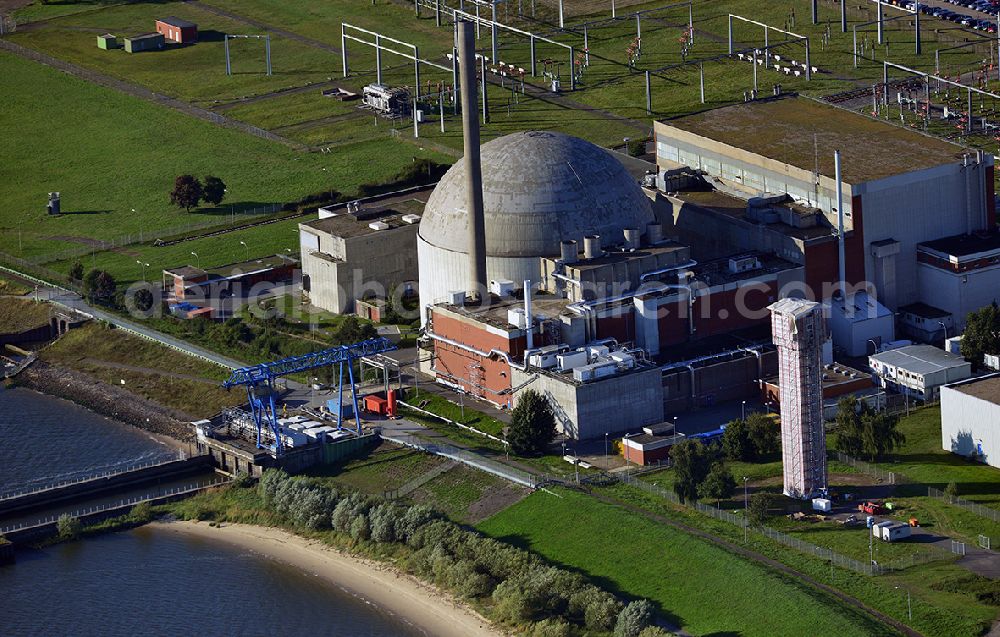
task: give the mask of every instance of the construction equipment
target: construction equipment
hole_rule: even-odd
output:
[[[859,511],[869,515],[877,515],[884,512],[884,506],[879,502],[867,501],[857,506]]]
[[[281,432],[278,422],[278,411],[275,399],[275,380],[282,376],[326,366],[339,365],[337,427],[342,429],[343,419],[343,394],[344,366],[347,366],[354,414],[358,433],[362,431],[353,366],[355,360],[365,356],[370,356],[397,349],[396,345],[385,338],[376,338],[353,344],[340,346],[303,355],[234,370],[222,386],[228,389],[239,384],[246,387],[250,409],[257,432],[257,448],[267,448],[277,456],[282,454]],[[275,441],[273,446],[263,442],[263,431],[265,426],[271,430]]]

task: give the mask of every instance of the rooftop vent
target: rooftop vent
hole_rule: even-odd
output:
[[[380,231],[389,229],[389,225],[382,221],[376,221],[368,224],[369,228],[376,231]]]
[[[415,214],[406,214],[401,217],[402,221],[408,224],[413,224],[419,222],[422,216]]]

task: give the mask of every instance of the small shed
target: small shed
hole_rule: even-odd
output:
[[[97,36],[97,44],[100,49],[107,50],[111,50],[119,48],[116,36],[109,33]]]
[[[198,29],[195,23],[173,16],[169,16],[156,21],[156,31],[162,35],[168,40],[181,44],[193,43],[197,41],[198,35]]]
[[[162,49],[164,46],[164,36],[159,33],[146,33],[140,35],[124,38],[124,49],[130,53]]]

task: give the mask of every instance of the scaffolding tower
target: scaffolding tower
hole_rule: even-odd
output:
[[[778,353],[784,495],[796,498],[809,498],[825,492],[827,485],[827,471],[822,388],[822,350],[828,334],[821,304],[805,300],[786,298],[771,305],[772,319],[772,338]]]

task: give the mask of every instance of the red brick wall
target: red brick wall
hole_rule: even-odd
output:
[[[837,239],[805,247],[805,280],[816,300],[820,300],[824,283],[833,284],[839,280],[839,248]],[[866,279],[865,269],[865,249],[861,197],[852,197],[852,204],[854,229],[847,237],[845,243],[845,254],[847,263],[846,274],[849,284],[855,284]]]
[[[511,367],[500,357],[483,357],[450,344],[438,340],[435,344],[435,366],[445,379],[460,385],[469,392],[492,402],[510,405],[510,396],[497,393],[511,388]],[[525,338],[508,339],[489,332],[483,328],[434,312],[432,319],[434,333],[480,351],[487,352],[494,349],[509,353],[516,358],[523,354]]]

